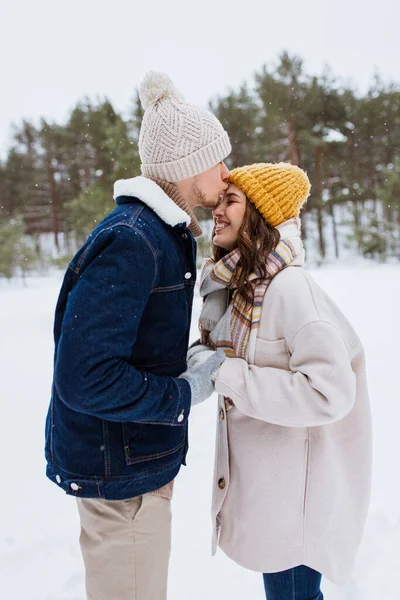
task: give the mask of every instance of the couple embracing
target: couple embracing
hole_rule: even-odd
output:
[[[57,304],[54,328],[55,349],[52,394],[46,424],[47,476],[66,493],[76,497],[81,523],[80,545],[85,565],[87,600],[166,600],[170,550],[172,485],[186,459],[188,447],[188,419],[192,407],[218,392],[216,454],[212,503],[213,551],[219,546],[236,564],[261,573],[267,600],[322,600],[321,576],[338,583],[349,577],[363,532],[369,500],[371,465],[371,426],[363,347],[356,333],[336,305],[305,270],[299,215],[311,187],[304,171],[287,163],[262,163],[228,170],[224,162],[231,150],[228,135],[212,113],[183,102],[167,75],[149,72],[140,86],[144,112],[139,141],[143,176],[116,182],[114,189],[116,207],[91,234],[67,268]],[[197,205],[213,211],[212,256],[205,261],[198,284],[203,303],[199,321],[200,339],[188,348],[196,270],[196,237],[202,233],[193,211]]]

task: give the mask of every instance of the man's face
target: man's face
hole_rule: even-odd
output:
[[[227,190],[228,186],[229,171],[224,162],[221,162],[208,170],[190,179],[179,182],[179,187],[183,196],[192,208],[198,206],[209,209],[216,207],[222,194]]]

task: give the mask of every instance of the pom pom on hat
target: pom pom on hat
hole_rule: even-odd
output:
[[[141,83],[139,95],[144,111],[138,142],[142,174],[147,177],[155,177],[170,182],[180,181],[201,174],[224,160],[231,151],[229,137],[216,117],[209,111],[184,102],[169,76],[164,73],[149,71]]]
[[[178,92],[169,76],[164,73],[160,72],[149,71],[145,76],[141,83],[139,93],[141,102],[144,110],[164,98],[173,97],[179,100],[183,100],[181,94]]]

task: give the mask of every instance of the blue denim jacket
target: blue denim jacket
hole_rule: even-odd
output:
[[[185,370],[196,269],[196,244],[188,227],[191,219],[152,180],[138,177],[117,182],[115,189],[117,208],[100,223],[71,262],[65,275],[56,307],[54,330],[55,349],[52,394],[46,422],[46,442],[47,476],[67,493],[81,497],[96,497],[110,499],[126,499],[157,489],[174,479],[185,460],[188,447],[187,422],[190,410],[191,391],[188,381],[176,378]]]

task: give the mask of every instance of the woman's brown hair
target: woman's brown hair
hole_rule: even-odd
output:
[[[231,284],[231,289],[234,285],[238,290],[239,294],[245,298],[247,303],[252,303],[254,299],[254,288],[258,281],[266,278],[266,259],[270,252],[275,249],[280,239],[280,235],[278,230],[267,223],[254,205],[246,197],[246,209],[243,221],[239,230],[237,242],[237,247],[240,252],[240,258],[237,265],[236,274],[234,274]],[[212,249],[214,262],[217,262],[230,252],[222,248],[213,244]],[[248,277],[254,272],[259,273],[260,277],[250,282]]]

